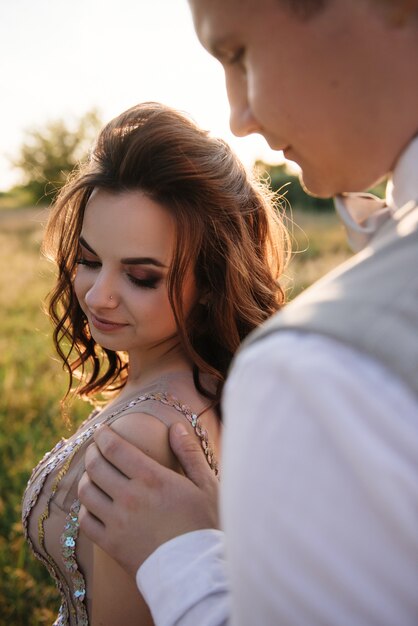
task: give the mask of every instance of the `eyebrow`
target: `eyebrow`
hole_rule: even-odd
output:
[[[162,262],[152,257],[130,257],[121,259],[121,263],[127,265],[152,265],[163,268],[168,268]],[[98,256],[94,249],[90,246],[81,235],[79,238],[79,243],[91,253],[96,256]]]

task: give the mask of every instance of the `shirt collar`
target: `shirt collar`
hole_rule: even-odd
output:
[[[409,144],[400,157],[397,162],[387,186],[386,193],[386,202],[394,211],[402,207],[412,200],[418,200],[418,134]]]
[[[370,241],[380,226],[392,216],[394,212],[410,201],[418,199],[418,135],[410,143],[401,155],[397,162],[387,186],[386,193],[386,199],[382,200],[368,193],[348,193],[339,195],[334,199],[336,210],[346,229],[349,243],[352,249],[356,252],[364,248]]]

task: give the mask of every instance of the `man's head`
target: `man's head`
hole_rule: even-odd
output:
[[[220,60],[224,68],[231,111],[231,128],[236,135],[260,132],[274,149],[284,150],[286,157],[297,162],[302,167],[302,178],[308,190],[320,196],[329,196],[340,192],[364,189],[389,172],[400,153],[418,130],[418,82],[415,78],[418,61],[418,0],[244,0],[189,0],[197,33],[203,45]]]

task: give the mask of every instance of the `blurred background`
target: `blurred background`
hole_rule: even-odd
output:
[[[332,201],[319,201],[305,195],[293,170],[284,165],[282,153],[273,153],[259,135],[239,140],[231,135],[228,125],[229,114],[221,66],[201,48],[195,36],[186,0],[71,0],[3,0],[0,4],[0,79],[2,87],[0,125],[0,412],[0,626],[33,626],[53,623],[59,602],[55,587],[45,569],[33,559],[23,538],[20,520],[21,497],[32,467],[59,438],[68,435],[92,408],[80,402],[71,407],[72,427],[64,423],[59,404],[65,390],[67,380],[54,354],[49,322],[41,307],[54,279],[54,269],[40,255],[40,244],[50,202],[72,168],[85,157],[100,125],[139,101],[157,100],[190,113],[199,125],[228,140],[247,167],[267,178],[273,188],[287,191],[283,211],[291,230],[294,253],[284,279],[290,298],[349,255],[342,228],[332,211]]]
[[[101,120],[105,122],[139,101],[156,100],[191,113],[197,123],[228,140],[248,166],[257,159],[281,160],[281,156],[270,151],[262,138],[254,137],[242,140],[233,137],[229,130],[227,100],[219,64],[204,51],[197,41],[186,0],[121,0],[117,2],[106,0],[73,0],[72,4],[59,0],[15,0],[0,3],[0,75],[3,87],[0,123],[1,152],[0,169],[0,191],[6,191],[14,184],[22,182],[21,172],[13,166],[13,161],[19,158],[21,144],[28,139],[28,131],[44,129],[51,121],[62,120],[69,129],[76,130],[78,122],[88,111],[97,111]]]

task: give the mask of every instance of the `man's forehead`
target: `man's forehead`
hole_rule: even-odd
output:
[[[253,19],[268,5],[273,4],[275,0],[189,0],[190,5],[193,16],[195,28],[201,42],[209,49],[219,47],[237,34],[241,34],[249,28]]]

